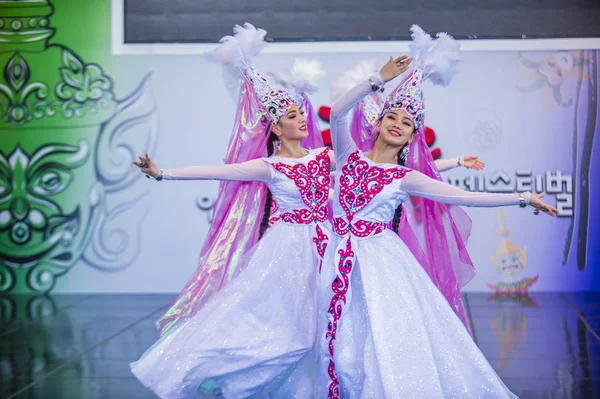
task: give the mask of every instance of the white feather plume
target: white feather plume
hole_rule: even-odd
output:
[[[413,24],[410,29],[412,33],[411,35],[412,41],[409,45],[410,50],[411,58],[416,61],[420,59],[431,47],[433,43],[431,36],[422,29],[419,25]]]
[[[460,44],[447,33],[438,33],[435,40],[421,28],[417,25],[411,26],[413,41],[410,46],[412,56],[416,67],[423,70],[424,77],[436,85],[447,86],[452,80],[457,71],[456,69],[457,65],[462,59],[460,55]]]
[[[266,45],[264,38],[266,34],[265,30],[255,28],[251,23],[246,23],[242,26],[235,24],[233,36],[226,36],[221,39],[219,45],[212,51],[205,54],[206,58],[222,65],[224,82],[227,90],[234,101],[238,100],[241,78],[241,72],[246,66],[250,64],[252,58],[259,54]]]
[[[340,98],[347,92],[358,84],[367,80],[368,78],[377,73],[376,60],[362,60],[354,68],[347,70],[331,83],[331,96],[332,102],[336,102]]]
[[[249,64],[251,59],[259,53],[267,43],[263,40],[267,32],[262,29],[256,29],[251,23],[246,23],[242,26],[235,24],[233,36],[226,36],[221,39],[219,44],[216,49],[207,53],[206,57],[212,61],[225,65],[230,65],[239,68],[243,68],[244,64]]]
[[[320,62],[316,59],[312,59],[310,60],[302,58],[296,58],[291,71],[292,79],[292,85],[299,91],[307,93],[314,93],[318,88],[322,78],[327,74],[322,68]]]
[[[266,34],[266,31],[262,29],[256,29],[251,23],[246,23],[242,26],[236,25],[234,28],[234,36],[239,43],[240,48],[243,54],[244,59],[246,63],[250,63],[251,59],[259,54],[266,45],[264,38]]]
[[[292,90],[308,94],[314,93],[318,88],[322,78],[327,74],[322,68],[320,62],[316,59],[312,59],[296,58],[292,67],[290,70],[284,70],[277,72],[270,72],[271,75],[276,81],[280,85],[285,89]]]

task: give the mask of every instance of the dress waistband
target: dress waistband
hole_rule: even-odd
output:
[[[305,225],[310,224],[316,224],[320,222],[325,222],[327,219],[327,210],[324,208],[323,210],[319,210],[315,212],[308,209],[295,209],[289,212],[284,212],[279,216],[279,220],[291,224],[301,224]]]
[[[346,217],[336,217],[333,221],[333,231],[340,236],[347,236],[349,235],[359,237],[369,237],[381,233],[387,229],[386,224],[380,222],[376,222],[360,219],[353,220]]]

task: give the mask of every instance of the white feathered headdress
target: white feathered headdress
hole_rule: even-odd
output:
[[[402,109],[411,117],[416,129],[420,126],[424,117],[425,109],[422,87],[424,81],[429,80],[436,85],[447,86],[452,80],[456,72],[456,66],[462,60],[460,56],[460,44],[446,33],[438,33],[434,39],[416,24],[411,27],[413,41],[409,46],[415,68],[386,99],[382,112],[383,115],[392,109]]]
[[[251,23],[246,23],[242,26],[238,25],[234,26],[234,36],[224,36],[220,41],[220,45],[214,50],[206,54],[207,58],[222,65],[227,88],[233,98],[237,98],[239,93],[241,79],[245,78],[250,81],[256,94],[273,123],[277,123],[280,118],[292,104],[297,103],[288,93],[275,87],[269,80],[264,77],[254,68],[250,66],[251,59],[260,53],[266,44],[264,38],[267,32],[262,29],[256,29]]]

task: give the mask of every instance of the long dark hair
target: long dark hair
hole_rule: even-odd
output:
[[[398,233],[399,225],[401,219],[402,211],[402,205],[399,205],[394,214],[394,217],[392,223],[392,228],[395,233]],[[397,155],[397,161],[399,165],[404,166],[405,164],[405,160],[401,155],[402,151],[405,147],[409,145],[409,143],[406,143],[400,150]]]
[[[269,221],[271,213],[272,198],[272,194],[268,188],[264,208],[264,214],[260,225],[259,234],[259,240],[264,234],[269,226]],[[274,151],[274,142],[278,140],[278,136],[271,132],[269,138],[267,142],[267,155],[269,156],[273,155]]]

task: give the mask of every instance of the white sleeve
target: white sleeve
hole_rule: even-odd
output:
[[[348,121],[348,114],[356,104],[373,91],[368,80],[359,84],[349,91],[332,106],[330,116],[330,125],[333,147],[335,151],[337,161],[341,163],[345,163],[349,154],[358,149],[352,138]],[[370,77],[379,85],[383,85],[384,83],[379,74]]]
[[[455,205],[479,207],[494,207],[514,205],[520,205],[519,194],[515,193],[511,194],[498,194],[474,192],[469,192],[445,183],[432,179],[421,173],[413,170],[407,174],[401,181],[401,189],[412,196],[417,196],[429,199],[437,202]],[[523,197],[528,205],[530,198],[530,192],[525,192]]]
[[[328,152],[330,160],[330,165],[329,169],[333,174],[336,169],[336,156],[333,150],[329,149],[331,150]]]
[[[264,160],[259,158],[241,163],[215,166],[196,166],[173,169],[167,169],[163,171],[163,176],[165,180],[218,180],[241,181],[259,181],[267,183],[271,181],[271,170]]]
[[[459,158],[444,159],[436,160],[434,161],[437,169],[441,172],[460,166],[464,164],[463,156]]]

